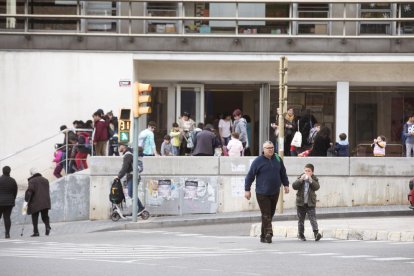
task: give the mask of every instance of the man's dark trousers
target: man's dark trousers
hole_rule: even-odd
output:
[[[266,234],[271,234],[269,235],[273,236],[272,223],[272,219],[275,213],[278,200],[279,196],[279,191],[277,194],[273,195],[265,195],[257,194],[256,192],[256,197],[258,202],[261,213],[262,219],[261,234],[261,238],[265,238]]]

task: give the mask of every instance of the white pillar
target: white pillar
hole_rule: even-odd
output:
[[[258,148],[258,154],[259,156],[262,151],[262,144],[267,140],[269,140],[269,134],[270,118],[269,113],[270,115],[270,85],[267,83],[263,84],[262,85],[260,91],[260,100],[259,127],[259,143],[257,144]],[[250,147],[251,149],[253,144],[252,141],[249,141]]]
[[[336,141],[339,141],[339,137],[338,137],[340,133],[345,133],[349,138],[349,82],[337,82],[336,101],[336,129],[335,137],[331,137]]]
[[[7,14],[16,14],[17,9],[16,8],[16,0],[7,0],[7,4],[6,11]],[[15,29],[16,27],[16,18],[12,17],[8,17],[10,18],[6,18],[6,28],[9,29]]]

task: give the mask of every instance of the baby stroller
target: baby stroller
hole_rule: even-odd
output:
[[[410,203],[410,204],[409,208],[413,210],[414,210],[414,177],[410,180],[409,184],[409,188],[410,190],[408,194],[408,200]]]
[[[116,178],[112,184],[111,189],[109,196],[109,199],[112,204],[112,208],[111,219],[113,222],[117,221],[121,218],[126,220],[128,216],[132,216],[132,212],[126,213],[124,213],[123,201],[124,202],[126,206],[126,200],[124,192],[123,187],[120,180]],[[150,214],[147,210],[143,210],[142,212],[138,214],[143,220],[145,220],[149,218]]]

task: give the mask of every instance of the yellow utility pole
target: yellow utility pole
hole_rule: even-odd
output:
[[[286,56],[281,56],[279,64],[279,99],[278,122],[279,131],[278,142],[278,151],[279,155],[283,160],[284,156],[284,127],[285,123],[284,121],[284,117],[287,112],[287,105],[288,87],[287,82],[288,84],[288,60]],[[278,204],[278,213],[283,213],[284,205],[284,190],[282,185],[280,189]]]

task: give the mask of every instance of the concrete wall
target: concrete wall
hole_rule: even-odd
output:
[[[247,173],[251,163],[255,157],[234,158],[226,157],[145,157],[141,188],[141,199],[147,199],[147,208],[154,214],[179,214],[196,212],[200,213],[226,212],[258,210],[258,206],[253,193],[253,199],[249,201],[244,199],[244,178]],[[319,207],[335,207],[377,205],[391,205],[406,204],[407,184],[412,175],[409,164],[406,158],[342,158],[328,157],[302,158],[286,157],[285,162],[290,182],[294,182],[306,163],[312,163],[315,167],[315,173],[320,179],[321,188],[317,193]],[[111,204],[108,199],[108,192],[113,179],[121,167],[122,157],[113,157],[109,158],[93,157],[91,161],[91,200],[90,219],[108,219]],[[209,185],[213,188],[206,192],[206,196],[201,196],[191,201],[190,208],[183,198],[183,187],[186,180],[196,180]],[[160,191],[152,188],[153,183],[158,183],[159,180],[171,180],[173,188],[171,193],[167,196],[160,196]],[[295,191],[291,190],[289,194],[284,196],[285,208],[293,208],[295,204]]]
[[[2,132],[0,139],[0,158],[6,156],[55,134],[56,137],[1,163],[0,166],[9,165],[12,169],[12,175],[18,181],[19,185],[26,185],[30,167],[35,166],[45,175],[49,174],[54,165],[53,161],[54,143],[62,143],[64,135],[57,135],[59,131],[59,126],[65,124],[70,128],[74,120],[87,120],[92,119],[92,113],[101,107],[105,112],[112,110],[117,113],[119,108],[131,106],[131,87],[119,87],[119,79],[132,79],[133,65],[131,54],[105,53],[55,52],[24,52],[0,51],[0,91],[1,95],[0,108],[2,112],[0,119],[0,125]]]
[[[51,222],[61,222],[81,220],[85,220],[89,219],[89,208],[90,202],[89,191],[90,183],[89,171],[86,170],[81,172],[73,174],[50,183],[50,187],[51,201],[52,205],[49,214]],[[24,196],[22,195],[16,199],[16,204],[12,213],[12,219],[13,223],[24,223],[24,217],[21,213],[21,209],[24,201]],[[25,222],[31,224],[31,218],[27,218]]]

